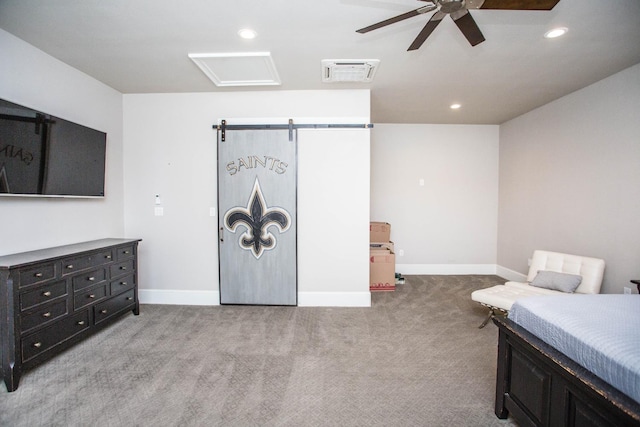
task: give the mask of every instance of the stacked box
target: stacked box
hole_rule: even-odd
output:
[[[370,291],[395,291],[395,255],[390,249],[370,249]]]
[[[370,291],[395,291],[395,255],[393,242],[390,241],[390,224],[385,222],[370,222]]]
[[[390,242],[390,224],[385,222],[370,222],[370,242]]]

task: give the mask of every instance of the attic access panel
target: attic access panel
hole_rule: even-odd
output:
[[[232,52],[230,53],[193,53],[188,55],[191,60],[200,68],[203,73],[219,87],[234,86],[249,86],[280,85],[281,81],[272,58],[270,52]]]

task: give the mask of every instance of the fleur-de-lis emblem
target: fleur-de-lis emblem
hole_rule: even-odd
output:
[[[258,179],[256,178],[248,203],[246,207],[236,207],[232,208],[225,213],[224,220],[224,224],[228,230],[235,233],[239,225],[243,225],[248,230],[240,236],[239,243],[240,247],[245,250],[250,250],[256,259],[259,259],[265,250],[273,249],[276,245],[276,237],[269,231],[269,227],[273,225],[277,227],[280,233],[286,232],[289,228],[291,224],[291,217],[287,211],[278,207],[268,207],[263,195]]]

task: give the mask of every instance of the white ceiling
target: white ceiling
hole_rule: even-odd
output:
[[[640,62],[640,0],[563,0],[550,12],[475,10],[470,11],[487,40],[472,48],[450,18],[445,19],[418,51],[406,51],[431,14],[421,15],[366,34],[357,34],[354,30],[423,6],[424,2],[412,0],[243,0],[0,0],[0,27],[66,63],[90,75],[123,93],[203,92],[249,90],[277,90],[370,89],[372,101],[371,119],[375,123],[443,123],[498,124]],[[270,51],[283,85],[245,88],[216,87],[188,57],[189,53],[253,52]],[[380,59],[380,64],[373,83],[321,83],[322,59]],[[560,39],[546,40],[542,34],[554,26],[568,26],[569,33]],[[237,35],[238,29],[251,26],[259,35],[255,40],[242,40]],[[447,107],[455,101],[463,107],[455,112]]]

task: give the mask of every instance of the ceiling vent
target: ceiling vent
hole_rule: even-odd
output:
[[[213,81],[217,86],[249,86],[280,85],[281,83],[273,60],[269,52],[237,52],[235,53],[192,53],[188,55],[190,59],[194,61],[207,77]]]
[[[322,60],[322,82],[359,82],[368,83],[372,81],[380,61],[375,58],[370,60]]]

